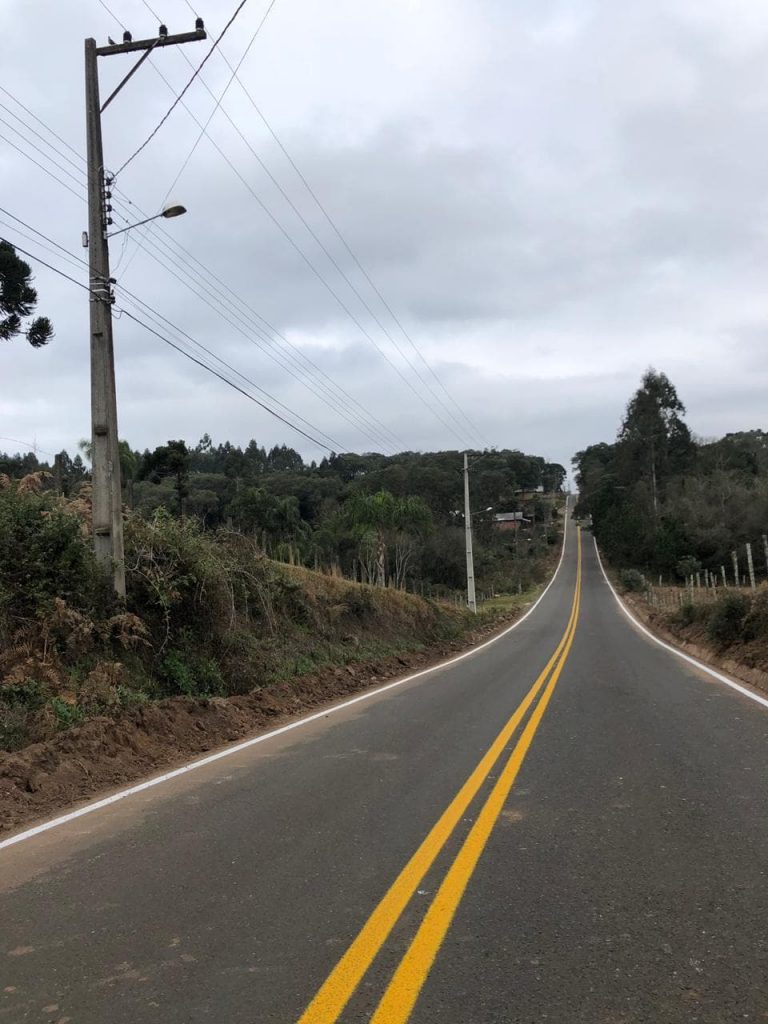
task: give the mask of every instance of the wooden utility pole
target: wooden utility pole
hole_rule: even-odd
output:
[[[746,544],[747,562],[751,589],[755,590],[756,584],[754,566],[752,554],[751,543],[747,542]]]
[[[195,32],[170,37],[162,25],[156,38],[134,42],[127,31],[123,43],[98,48],[94,39],[85,39],[85,72],[87,148],[89,273],[92,460],[92,507],[94,546],[97,559],[112,569],[114,589],[119,597],[125,597],[125,571],[114,354],[111,307],[113,300],[109,262],[108,227],[111,223],[109,198],[111,181],[105,174],[101,124],[101,113],[155,47],[206,39],[202,19],[197,19]],[[104,105],[100,106],[97,58],[107,56],[144,50],[143,55],[108,98]]]

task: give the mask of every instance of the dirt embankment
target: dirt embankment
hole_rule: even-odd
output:
[[[425,668],[478,643],[512,622],[521,612],[520,607],[503,619],[484,625],[462,641],[439,642],[422,650],[323,670],[257,689],[247,694],[221,698],[170,697],[112,717],[96,717],[45,742],[36,743],[12,754],[0,752],[0,836],[36,819],[41,819],[74,803],[189,760],[228,743],[239,741],[280,721],[415,670]]]
[[[686,624],[677,621],[675,615],[658,611],[637,595],[625,593],[621,596],[634,615],[650,628],[657,636],[706,664],[754,687],[768,694],[768,638],[759,638],[746,642],[732,644],[725,650],[718,650],[708,638],[706,628],[702,622],[696,621]]]

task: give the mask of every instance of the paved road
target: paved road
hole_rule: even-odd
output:
[[[692,669],[644,638],[622,616],[602,577],[587,534],[580,564],[576,530],[570,530],[562,568],[539,607],[517,629],[467,659],[0,852],[0,1023],[30,1021],[82,1024],[265,1024],[397,1023],[500,1024],[567,1021],[600,1024],[765,1021],[768,1017],[768,710]]]

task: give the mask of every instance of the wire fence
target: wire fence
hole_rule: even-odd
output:
[[[768,534],[762,534],[759,543],[747,542],[730,551],[730,564],[720,564],[716,569],[702,568],[688,573],[683,583],[675,582],[666,583],[663,575],[659,575],[657,584],[641,574],[645,599],[656,608],[672,610],[688,603],[704,603],[713,602],[727,590],[738,592],[751,593],[761,584],[768,581]]]

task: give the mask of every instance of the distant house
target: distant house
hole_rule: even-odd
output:
[[[529,524],[531,520],[525,517],[522,512],[506,512],[504,513],[496,513],[494,516],[494,528],[501,531],[517,530],[523,525]]]

